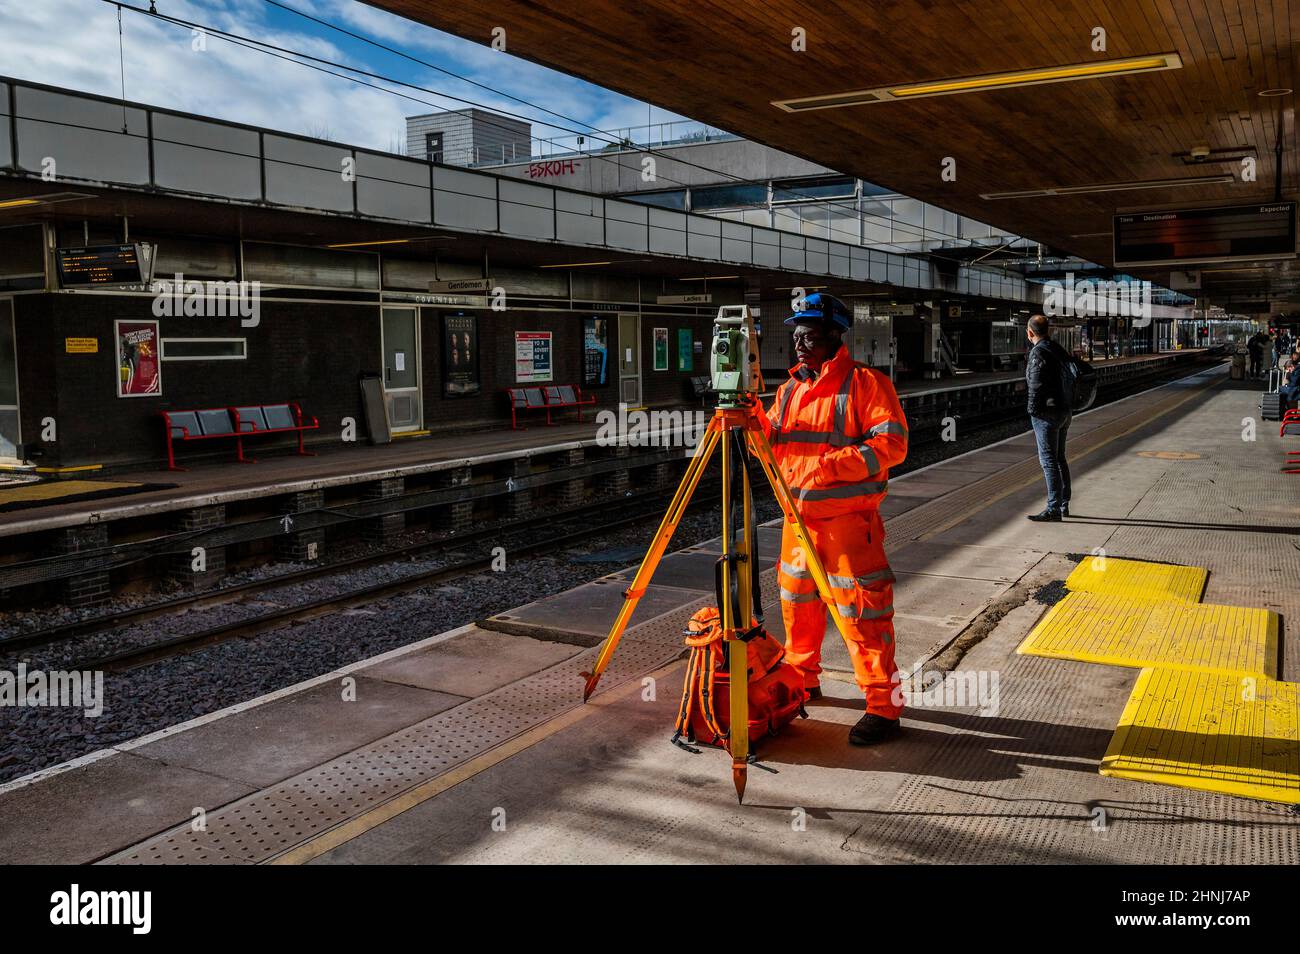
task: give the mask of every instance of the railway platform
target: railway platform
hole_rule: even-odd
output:
[[[1290,437],[1257,420],[1258,390],[1231,380],[1221,365],[1076,416],[1069,446],[1075,489],[1070,520],[1054,524],[1028,523],[1044,493],[1031,435],[1023,435],[893,479],[884,512],[895,585],[897,659],[906,672],[973,676],[971,698],[912,691],[901,737],[880,748],[851,749],[844,738],[862,708],[844,649],[828,634],[823,699],[778,737],[763,743],[743,805],[737,805],[723,754],[690,754],[668,744],[682,677],[681,625],[707,599],[719,541],[675,540],[597,694],[583,706],[582,681],[634,567],[450,632],[415,633],[411,646],[0,786],[0,847],[8,858],[35,862],[174,863],[662,862],[1295,863],[1300,860],[1300,759],[1294,689],[1300,668],[1287,625],[1300,614],[1300,485],[1280,468]],[[1146,567],[1120,596],[1160,606],[1180,633],[1202,615],[1254,621],[1213,634],[1224,645],[1259,649],[1245,662],[1198,657],[1198,642],[1109,640],[1102,662],[1071,646],[1040,652],[1052,621],[1092,594],[1081,580],[1099,561]],[[1166,675],[1219,682],[1166,701],[1176,723],[1154,724],[1146,712]],[[774,568],[763,576],[767,626],[781,636]],[[1183,592],[1160,589],[1172,563],[1200,582]],[[760,552],[774,563],[778,526],[761,532]],[[1239,679],[1267,705],[1234,703]],[[1131,767],[1153,753],[1164,765]]]

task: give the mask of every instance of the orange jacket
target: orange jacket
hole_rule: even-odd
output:
[[[906,420],[893,385],[885,375],[853,360],[844,346],[814,375],[802,364],[790,369],[791,378],[781,385],[762,423],[781,471],[791,489],[801,516],[812,520],[877,509],[885,496],[889,468],[905,460],[908,444]]]

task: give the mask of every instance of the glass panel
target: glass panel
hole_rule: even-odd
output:
[[[387,390],[416,387],[418,382],[416,370],[417,365],[415,309],[385,309],[383,313],[383,327],[385,375],[384,382]]]
[[[206,358],[219,359],[246,358],[246,339],[201,339],[167,338],[163,340],[163,359],[197,359]]]
[[[820,178],[784,180],[773,181],[773,201],[796,201],[812,198],[853,198],[855,194],[855,180],[846,177]]]
[[[625,200],[653,206],[681,210],[685,210],[685,189],[671,192],[636,193],[620,196]]]
[[[691,205],[693,210],[698,211],[715,208],[765,205],[767,200],[767,187],[765,183],[743,183],[739,184],[708,187],[696,187],[691,190]]]

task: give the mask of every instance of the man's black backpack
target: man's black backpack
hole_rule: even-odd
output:
[[[1062,364],[1062,382],[1064,391],[1070,396],[1072,413],[1088,409],[1095,401],[1097,389],[1096,371],[1091,364],[1070,355]]]

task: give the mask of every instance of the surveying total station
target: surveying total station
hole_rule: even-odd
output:
[[[757,537],[748,467],[750,456],[757,460],[801,548],[820,597],[844,638],[852,639],[836,609],[822,562],[814,549],[759,419],[764,412],[759,399],[762,381],[752,316],[747,305],[721,307],[715,320],[710,359],[712,385],[718,396],[713,415],[641,564],[591,670],[585,676],[584,702],[592,695],[681,520],[715,450],[720,452],[722,493],[719,605],[731,687],[727,748],[732,757],[733,780],[739,801],[743,799],[750,756],[748,726],[748,653],[743,637],[750,629],[750,606],[761,623],[761,609],[755,599],[758,571]],[[739,498],[743,518],[737,523],[732,509]]]

